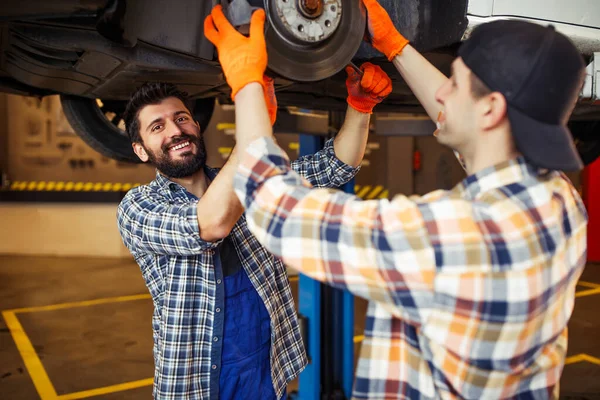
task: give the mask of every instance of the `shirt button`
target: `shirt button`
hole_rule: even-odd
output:
[[[212,369],[215,370],[217,369],[217,366],[216,365],[212,365]]]
[[[222,310],[220,308],[216,308],[215,312],[216,311],[218,313]]]
[[[217,282],[217,284],[221,284],[221,279],[218,279]]]
[[[218,337],[214,337],[213,340],[215,342],[219,341],[218,340]]]

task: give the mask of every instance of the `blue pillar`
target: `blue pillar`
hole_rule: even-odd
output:
[[[342,384],[344,395],[347,400],[351,398],[354,376],[354,298],[352,294],[346,290],[342,296],[342,313],[343,319],[341,335],[342,351]],[[347,193],[354,194],[355,180],[353,179],[342,187],[342,190]]]
[[[309,364],[300,375],[299,382],[298,400],[316,400],[320,399],[321,385],[321,284],[317,281],[311,279],[304,275],[300,274],[299,279],[299,294],[298,305],[305,331],[305,344],[307,353],[309,360]],[[301,134],[299,140],[299,155],[301,156],[313,154],[323,147],[324,142],[323,137]]]
[[[318,282],[300,274],[298,306],[302,324],[304,325],[304,335],[309,364],[304,371],[300,374],[298,396],[297,400],[319,400],[330,393],[322,393],[323,384],[322,379],[327,379],[324,386],[337,392],[341,391],[348,400],[351,396],[354,374],[354,297],[347,291],[324,287]],[[316,136],[300,134],[299,142],[300,146],[299,156],[313,154],[323,147],[324,141],[323,136]],[[348,193],[354,193],[354,179],[346,184],[340,189]],[[323,329],[326,329],[331,336],[324,346],[322,338]],[[327,324],[324,328],[322,323]]]

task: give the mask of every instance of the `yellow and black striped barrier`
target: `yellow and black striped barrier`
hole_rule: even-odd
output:
[[[64,203],[117,203],[121,201],[126,192],[135,187],[141,185],[141,183],[88,182],[58,181],[13,181],[6,187],[0,190],[0,202],[35,202]]]
[[[363,186],[359,185],[355,185],[355,194],[359,197],[364,200],[381,199],[386,199],[389,195],[389,191],[381,185],[365,185]]]
[[[62,181],[12,181],[9,186],[0,192],[5,194],[10,193],[18,194],[20,193],[27,194],[27,193],[40,195],[53,193],[58,194],[87,194],[92,196],[95,194],[116,195],[121,195],[133,188],[142,185],[141,183],[124,183],[102,182],[84,182]],[[364,200],[381,199],[388,198],[389,192],[383,185],[355,185],[355,191],[356,195]],[[86,196],[87,200],[95,197]],[[111,195],[110,199],[117,198]],[[43,196],[38,199],[47,198]],[[9,199],[5,195],[4,199]],[[23,197],[14,197],[17,199]],[[57,197],[57,199],[65,197]]]
[[[140,186],[142,183],[123,183],[101,182],[94,182],[50,181],[15,181],[10,184],[9,189],[11,191],[27,191],[50,192],[125,192],[136,186]]]

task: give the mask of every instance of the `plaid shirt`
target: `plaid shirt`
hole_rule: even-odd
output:
[[[216,279],[213,257],[221,241],[207,242],[200,238],[197,217],[197,200],[190,200],[184,188],[157,173],[156,179],[148,185],[137,187],[128,192],[118,208],[118,225],[123,240],[140,267],[154,304],[153,325],[155,371],[153,397],[161,399],[208,399],[210,394],[212,330],[215,304]],[[230,234],[242,265],[262,299],[271,317],[272,337],[271,363],[273,385],[278,398],[282,395],[288,382],[297,377],[307,362],[285,266],[262,247],[249,231],[244,216],[236,224]],[[314,185],[334,187],[342,185],[353,177],[358,170],[343,163],[335,157],[331,139],[323,149],[314,155],[299,158],[291,166]],[[214,178],[216,170],[206,168],[209,178]]]
[[[262,138],[254,142],[242,156],[240,168],[234,181],[236,192],[245,205],[249,228],[268,250],[281,257],[286,264],[313,278],[350,291],[372,301],[369,306],[353,397],[357,399],[456,398],[487,399],[512,397],[527,398],[556,398],[567,347],[567,323],[572,313],[576,283],[585,265],[587,215],[579,195],[564,175],[553,171],[539,171],[520,158],[488,168],[468,177],[451,191],[437,191],[422,197],[397,196],[392,200],[361,201],[352,195],[326,189],[309,190],[310,185],[291,170],[285,155],[271,140]]]

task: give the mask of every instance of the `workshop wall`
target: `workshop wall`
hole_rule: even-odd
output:
[[[7,116],[4,129],[7,134],[8,157],[5,171],[11,181],[63,181],[84,182],[141,183],[148,182],[154,175],[153,169],[146,165],[117,162],[101,155],[92,149],[76,135],[63,114],[58,96],[49,96],[42,98],[6,95],[5,111]]]

